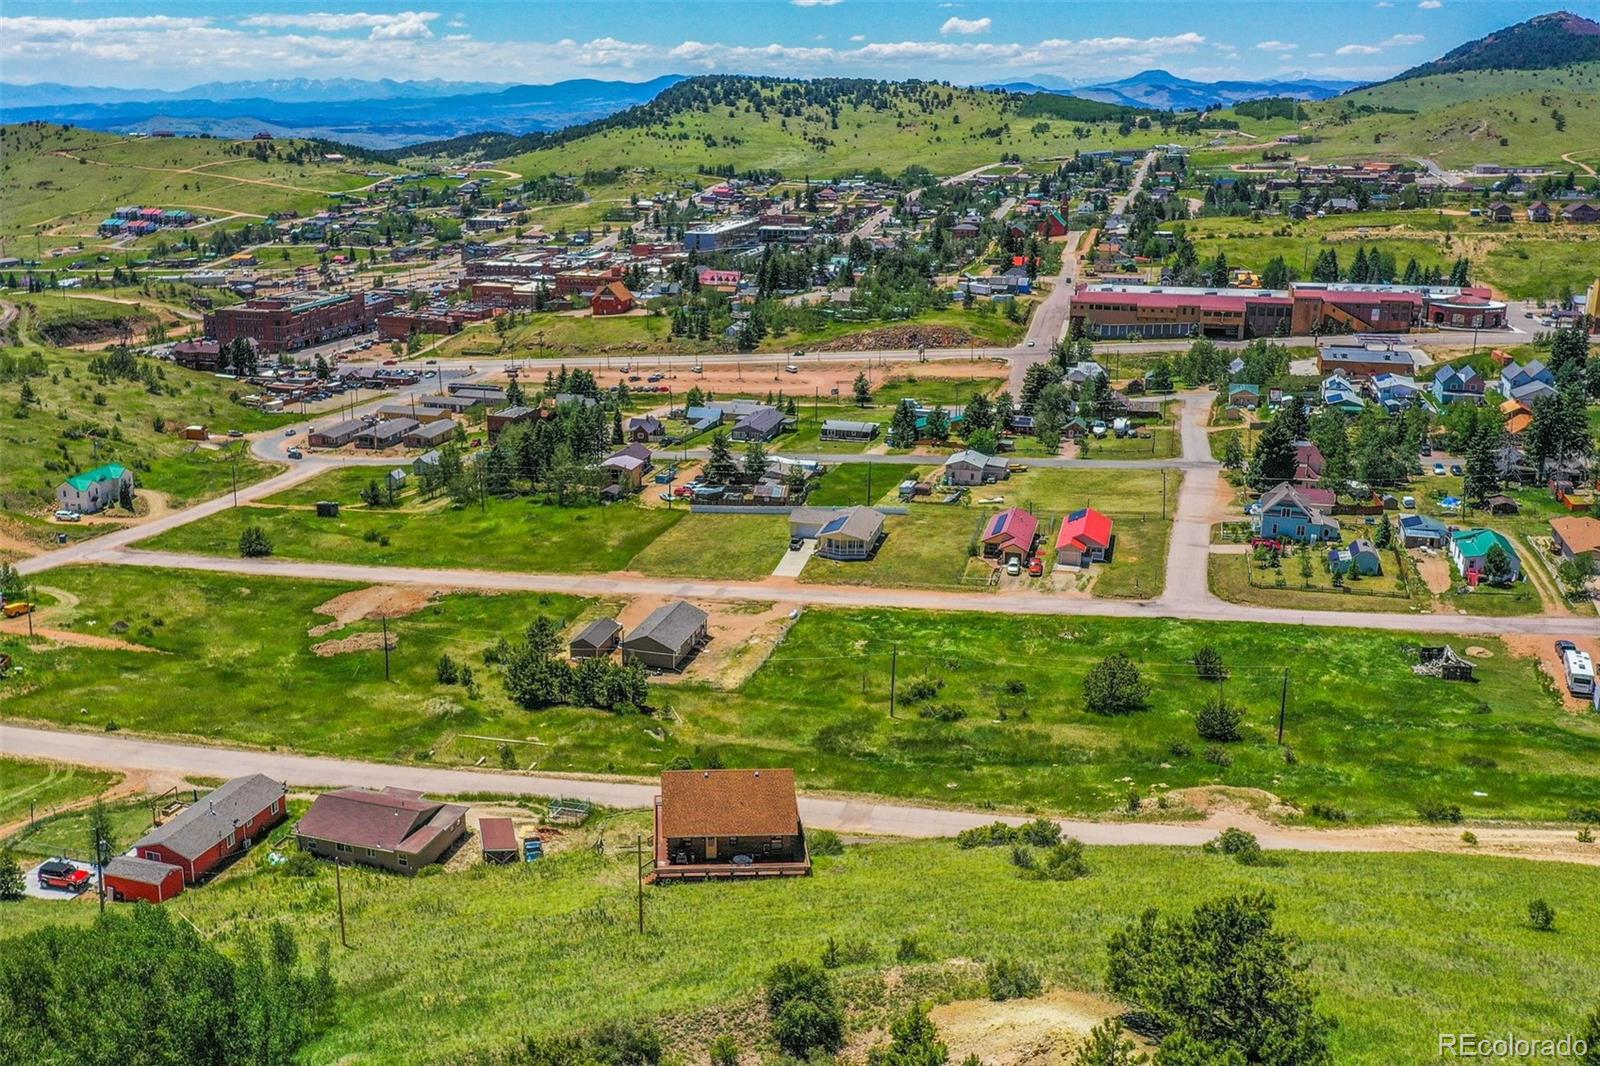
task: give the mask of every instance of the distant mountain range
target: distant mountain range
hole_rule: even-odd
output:
[[[1600,23],[1563,11],[1538,16],[1526,21],[1497,31],[1453,49],[1440,58],[1407,70],[1391,80],[1399,81],[1432,75],[1495,69],[1532,70],[1557,68],[1575,63],[1600,60]]]
[[[123,133],[168,129],[180,133],[245,138],[262,129],[279,136],[321,137],[370,148],[389,148],[490,130],[523,133],[552,130],[597,119],[648,101],[684,77],[671,74],[640,83],[578,79],[546,85],[341,79],[327,80],[293,79],[258,82],[210,83],[171,93],[40,84],[23,86],[0,84],[0,122],[39,120]],[[133,98],[107,98],[129,93]]]
[[[1062,79],[1049,79],[1050,83],[1036,75],[1024,81],[992,84],[984,87],[1016,92],[1052,92],[1105,103],[1160,110],[1198,110],[1217,105],[1229,106],[1242,101],[1274,97],[1288,97],[1305,100],[1326,99],[1360,86],[1362,82],[1305,77],[1272,80],[1201,82],[1183,78],[1162,69],[1143,71],[1118,81],[1074,86],[1062,84]]]

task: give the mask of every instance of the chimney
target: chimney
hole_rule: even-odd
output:
[[[214,801],[208,800],[209,814],[214,815],[216,814],[215,808]]]

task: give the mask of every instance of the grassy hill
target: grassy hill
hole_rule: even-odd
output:
[[[762,78],[698,78],[671,88],[650,104],[555,136],[480,142],[459,147],[507,155],[506,167],[523,173],[574,172],[620,164],[692,173],[703,167],[733,165],[738,171],[777,170],[789,176],[829,177],[877,168],[892,175],[915,163],[940,174],[957,173],[1015,153],[1026,161],[1071,154],[1073,150],[1148,145],[1163,139],[1159,127],[1120,133],[1122,108],[1075,108],[1065,117],[1043,114],[1026,96],[916,82],[897,83],[835,79],[801,82]]]
[[[0,238],[7,254],[34,257],[36,234],[40,251],[94,237],[97,224],[118,206],[131,205],[185,209],[208,218],[256,220],[280,211],[315,212],[327,203],[328,194],[360,188],[375,181],[364,172],[393,167],[352,160],[324,162],[324,145],[292,139],[261,144],[266,160],[257,157],[254,143],[198,138],[134,138],[74,128],[28,124],[0,127]],[[159,233],[142,241],[153,243]]]

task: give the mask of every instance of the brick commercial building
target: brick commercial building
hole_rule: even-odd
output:
[[[1105,338],[1121,338],[1136,334],[1144,338],[1208,336],[1226,339],[1336,333],[1405,333],[1421,327],[1499,329],[1506,325],[1506,305],[1489,297],[1488,290],[1478,288],[1295,282],[1286,290],[1104,284],[1081,286],[1074,293],[1070,312],[1073,328]]]
[[[619,266],[602,270],[576,271],[567,271],[556,274],[554,280],[553,296],[559,299],[565,299],[575,295],[587,295],[615,281],[621,281],[624,272]]]
[[[207,313],[204,318],[204,333],[222,345],[243,337],[253,342],[257,351],[272,353],[293,351],[371,329],[380,315],[392,309],[394,300],[385,293],[330,295],[298,301],[280,297],[254,299]]]

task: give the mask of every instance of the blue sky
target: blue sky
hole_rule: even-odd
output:
[[[1015,80],[1042,73],[1076,81],[1109,80],[1155,65],[1201,80],[1279,77],[1300,73],[1355,79],[1380,79],[1499,27],[1551,10],[1556,5],[1478,0],[1119,0],[744,0],[740,2],[604,2],[340,3],[321,0],[216,0],[182,3],[6,0],[0,11],[0,79],[174,89],[205,81],[289,77],[415,78],[536,83],[579,77],[641,80],[665,73],[739,72],[942,79],[964,83]],[[1600,18],[1600,0],[1565,5],[1579,14]]]

